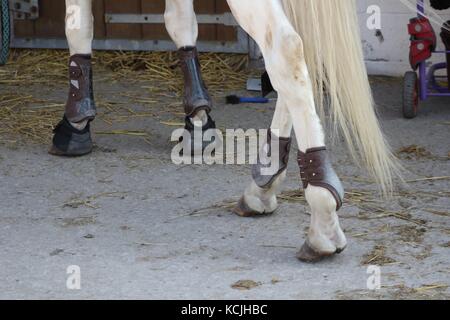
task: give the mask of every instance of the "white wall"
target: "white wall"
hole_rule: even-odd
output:
[[[416,14],[406,7],[398,0],[358,0],[359,12],[363,43],[369,73],[380,75],[392,75],[396,76],[401,75],[410,69],[409,62],[409,36],[407,30],[407,25],[410,19]],[[366,23],[370,15],[366,13],[367,8],[372,5],[378,5],[381,9],[381,28],[384,38],[384,42],[381,42],[375,35],[376,30],[368,30]],[[438,12],[444,20],[450,20],[450,10]],[[434,57],[433,61],[445,61],[444,55]],[[439,39],[440,27],[436,25],[434,27]],[[439,41],[442,49],[442,42]]]

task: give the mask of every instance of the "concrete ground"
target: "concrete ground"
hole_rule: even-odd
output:
[[[98,119],[94,125],[96,148],[94,153],[83,158],[71,159],[53,157],[47,154],[47,144],[27,142],[11,144],[5,142],[0,147],[0,299],[110,299],[329,299],[446,299],[450,297],[450,232],[449,215],[450,99],[431,99],[424,104],[420,115],[416,120],[406,121],[400,115],[401,80],[375,78],[373,86],[384,130],[395,151],[402,149],[399,155],[407,169],[406,182],[391,201],[378,200],[375,188],[353,164],[340,144],[333,145],[333,159],[349,193],[349,200],[339,214],[350,243],[347,250],[340,255],[318,264],[305,264],[296,260],[295,255],[304,240],[309,221],[308,210],[298,191],[299,181],[295,160],[291,162],[279,209],[274,215],[255,219],[242,219],[228,210],[240,196],[250,180],[249,166],[175,166],[170,159],[171,145],[169,135],[176,127],[160,118],[138,117],[111,125]],[[221,128],[267,128],[275,105],[227,105],[217,98],[213,115]],[[98,98],[119,99],[131,109],[139,111],[146,106],[117,93],[152,97],[124,80],[112,85],[97,82]],[[66,87],[44,88],[37,86],[20,88],[20,92],[64,102]],[[381,272],[381,290],[367,289],[368,265],[379,265]],[[67,268],[72,265],[80,266],[81,290],[67,289]],[[182,116],[168,115],[165,120],[182,122]],[[0,94],[6,94],[12,87],[2,86]]]

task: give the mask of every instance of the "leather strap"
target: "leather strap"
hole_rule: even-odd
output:
[[[65,115],[68,120],[73,123],[77,123],[86,120],[93,120],[96,115],[96,106],[94,101],[93,86],[92,74],[91,55],[74,55],[70,57],[69,64],[69,78],[70,90],[65,109]]]
[[[179,50],[179,56],[181,69],[184,77],[184,107],[186,115],[190,117],[194,116],[199,110],[204,110],[208,113],[211,113],[212,102],[201,74],[201,69],[198,57],[198,50],[194,47],[184,47]]]
[[[257,185],[261,188],[270,188],[276,178],[279,176],[287,169],[292,140],[291,138],[286,138],[278,137],[269,130],[267,137],[267,142],[263,146],[259,153],[257,160],[257,164],[252,166],[252,175],[253,179]],[[272,163],[271,159],[272,153],[272,142],[278,141],[279,150],[278,153],[278,169],[275,174],[271,175],[264,175],[262,171],[265,167],[266,169],[271,168]],[[264,164],[262,163],[261,158],[264,159]]]
[[[298,153],[298,161],[300,169],[300,174],[304,189],[305,189],[310,185],[327,189],[332,194],[336,201],[337,205],[336,211],[342,207],[344,195],[344,190],[341,182],[333,168],[327,152],[326,147],[320,147],[309,149],[304,153],[300,151]]]

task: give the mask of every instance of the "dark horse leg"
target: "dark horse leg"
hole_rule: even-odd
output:
[[[65,30],[70,50],[69,69],[69,93],[66,104],[65,111],[63,118],[54,129],[53,143],[49,151],[52,155],[67,156],[81,156],[90,153],[93,147],[90,129],[90,122],[96,117],[96,109],[93,92],[92,70],[91,61],[93,31],[92,0],[66,0],[66,21]]]
[[[90,122],[96,117],[96,110],[93,93],[92,70],[91,62],[93,31],[92,0],[66,0],[66,34],[70,49],[69,72],[69,82],[70,88],[63,119],[54,130],[53,144],[50,150],[50,154],[65,156],[80,156],[92,152],[92,141],[90,131]],[[165,18],[167,30],[178,48],[181,69],[184,77],[184,94],[185,128],[192,134],[197,127],[203,131],[215,128],[215,124],[210,115],[212,104],[210,96],[202,78],[196,45],[198,30],[193,4],[193,0],[166,0],[166,7]],[[200,148],[205,148],[204,144]]]
[[[189,131],[192,138],[195,128],[200,129],[204,132],[207,130],[215,128],[215,124],[210,115],[212,107],[212,102],[206,86],[203,80],[196,45],[198,34],[198,26],[193,4],[193,0],[166,0],[165,22],[167,31],[176,45],[178,49],[180,64],[184,79],[184,110],[186,115],[185,122],[185,129]],[[192,140],[189,144],[193,153],[198,149],[204,149],[206,146],[205,142],[198,146]]]

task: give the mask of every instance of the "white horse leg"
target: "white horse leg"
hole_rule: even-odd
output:
[[[316,112],[311,83],[303,53],[303,44],[301,38],[289,22],[279,0],[227,0],[237,20],[259,45],[265,58],[266,66],[272,82],[279,95],[287,105],[292,118],[298,144],[301,152],[306,152],[312,148],[321,147],[325,145],[323,130]],[[311,225],[307,241],[299,254],[299,260],[314,261],[320,258],[343,250],[346,245],[346,239],[340,227],[336,211],[338,204],[337,199],[328,188],[316,187],[308,185],[305,194],[312,211]]]
[[[183,48],[192,48],[196,46],[198,35],[198,25],[193,4],[193,0],[166,0],[166,8],[164,17],[167,31],[179,50]],[[202,109],[200,109],[193,113],[191,119],[193,124],[201,123],[202,126],[206,124],[208,120],[208,115],[206,111]]]
[[[66,0],[66,18],[65,31],[70,51],[70,55],[81,54],[92,54],[92,45],[94,26],[93,28],[92,0]]]
[[[92,8],[92,0],[66,0],[66,16],[65,31],[71,57],[78,54],[79,55],[92,55],[92,43],[94,30]],[[79,130],[81,130],[85,128],[87,124],[88,120],[83,120],[80,122],[71,122],[72,126]]]
[[[243,196],[234,210],[238,215],[245,217],[250,217],[265,214],[273,213],[278,208],[277,196],[280,190],[282,184],[286,178],[286,169],[271,182],[271,183],[264,187],[260,187],[253,178],[250,185],[246,189]],[[277,132],[280,138],[285,139],[290,139],[292,130],[292,121],[287,106],[281,99],[278,99],[276,108],[270,129],[273,132]]]
[[[179,49],[183,47],[193,47],[196,45],[198,34],[198,25],[193,5],[193,0],[166,0],[166,8],[164,16],[167,30],[171,38]]]

